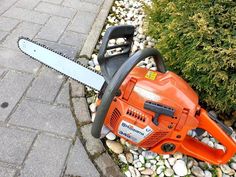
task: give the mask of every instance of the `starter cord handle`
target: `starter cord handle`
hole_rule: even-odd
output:
[[[157,67],[157,70],[160,72],[165,73],[166,71],[162,57],[158,50],[151,48],[147,48],[137,52],[126,60],[117,71],[112,78],[109,84],[108,84],[102,97],[101,103],[98,107],[94,122],[93,121],[92,128],[92,132],[91,130],[92,135],[96,138],[100,138],[101,130],[107,113],[109,109],[113,99],[116,95],[117,91],[121,85],[122,83],[133,68],[141,61],[148,57],[153,57]]]

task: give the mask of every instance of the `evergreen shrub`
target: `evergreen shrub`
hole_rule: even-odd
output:
[[[230,0],[201,0],[197,1],[193,0],[153,0],[151,8],[146,6],[146,12],[147,16],[146,20],[147,24],[146,32],[156,40],[156,47],[164,57],[167,68],[183,77],[197,92],[201,100],[201,104],[220,113],[228,114],[229,115],[236,111],[236,1]]]

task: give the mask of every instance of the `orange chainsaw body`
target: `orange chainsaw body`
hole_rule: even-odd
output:
[[[123,82],[120,88],[120,95],[115,97],[111,104],[105,119],[105,125],[114,133],[118,136],[123,138],[135,145],[141,147],[148,149],[159,154],[172,154],[178,151],[205,161],[215,164],[219,164],[226,163],[236,152],[236,143],[208,116],[206,111],[199,106],[198,101],[198,96],[190,86],[181,78],[172,72],[160,73],[161,72],[152,71],[139,67],[135,67],[129,74]],[[197,128],[204,129],[220,142],[226,149],[225,151],[213,148],[192,137],[187,135],[188,131]],[[145,102],[150,103],[151,106],[157,104],[159,105],[168,111],[172,111],[173,115],[169,116],[160,113],[157,117],[155,112],[144,107]]]

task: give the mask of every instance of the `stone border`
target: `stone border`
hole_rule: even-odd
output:
[[[84,86],[75,81],[70,80],[69,88],[71,109],[73,116],[75,119],[78,129],[78,136],[80,139],[91,160],[101,174],[103,176],[108,177],[122,177],[124,176],[120,171],[119,167],[113,161],[108,153],[106,152],[102,142],[98,139],[95,139],[91,134],[91,129],[92,125],[91,118],[87,102],[85,97],[85,93]],[[83,64],[87,65],[88,60],[91,56],[99,38],[104,25],[106,19],[113,4],[114,0],[105,0],[99,13],[86,40],[84,45],[82,49],[77,58]]]

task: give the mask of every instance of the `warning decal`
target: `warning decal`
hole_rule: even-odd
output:
[[[145,78],[146,78],[150,80],[155,80],[157,75],[157,72],[152,71],[148,71],[146,75],[145,74]]]

